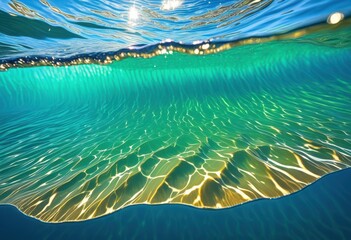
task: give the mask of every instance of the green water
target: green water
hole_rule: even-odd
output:
[[[259,44],[243,45],[215,54],[201,56],[178,53],[166,54],[147,59],[127,59],[107,65],[84,65],[65,67],[41,67],[10,69],[0,73],[0,159],[0,202],[14,204],[27,214],[45,221],[71,221],[88,219],[107,214],[126,206],[141,203],[182,203],[200,207],[223,208],[259,198],[279,197],[297,191],[324,175],[351,166],[351,69],[350,26],[346,26],[315,32],[296,39],[275,40]]]

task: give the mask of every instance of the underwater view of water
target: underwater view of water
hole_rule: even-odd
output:
[[[244,0],[229,1],[169,0],[128,1],[106,0],[93,1],[23,0],[5,0],[0,3],[0,226],[4,239],[163,239],[171,237],[178,239],[347,239],[351,237],[351,210],[347,203],[350,198],[351,130],[351,7],[350,1]]]

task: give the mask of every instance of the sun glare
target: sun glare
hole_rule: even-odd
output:
[[[173,10],[177,8],[181,5],[183,1],[181,0],[164,0],[162,3],[161,9],[164,10]]]
[[[138,9],[134,6],[133,6],[131,7],[130,7],[128,15],[129,17],[129,21],[133,22],[137,20],[139,17],[139,13]]]

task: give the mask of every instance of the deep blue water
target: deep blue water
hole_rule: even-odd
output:
[[[75,223],[64,223],[56,224],[44,223],[26,216],[11,206],[0,206],[0,213],[1,218],[0,227],[1,239],[7,240],[16,239],[26,239],[30,240],[39,239],[110,239],[351,239],[351,207],[350,203],[351,195],[351,168],[326,176],[300,192],[279,199],[267,200],[259,200],[235,207],[222,210],[203,210],[180,205],[166,205],[152,206],[142,205],[129,207],[104,217],[93,220]]]

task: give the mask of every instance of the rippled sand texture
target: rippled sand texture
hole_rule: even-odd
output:
[[[128,59],[105,66],[85,65],[66,67],[44,67],[13,69],[0,73],[0,202],[14,204],[25,213],[45,221],[54,222],[84,220],[107,214],[126,206],[141,203],[183,203],[199,207],[220,208],[232,206],[255,199],[278,197],[297,191],[324,175],[351,166],[351,79],[349,64],[351,60],[350,44],[334,44],[336,38],[351,31],[345,29],[331,34],[332,39],[319,35],[299,41],[286,40],[239,47],[218,54],[203,56],[168,54],[149,59]]]

